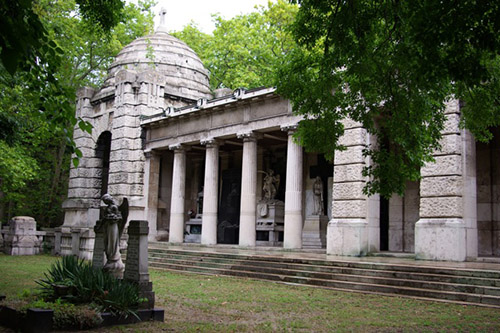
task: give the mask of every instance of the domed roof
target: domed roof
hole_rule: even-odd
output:
[[[150,71],[152,70],[165,76],[166,77],[165,88],[166,93],[191,99],[207,98],[211,98],[209,83],[209,73],[195,52],[183,42],[167,33],[161,25],[154,34],[144,37],[138,38],[121,50],[110,67],[108,80],[113,79],[118,71],[122,69],[132,70],[137,72]]]

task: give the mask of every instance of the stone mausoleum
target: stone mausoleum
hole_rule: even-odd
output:
[[[126,196],[130,206],[129,220],[148,220],[151,240],[174,243],[231,244],[242,247],[271,246],[290,249],[325,248],[326,254],[359,256],[382,251],[414,253],[417,259],[465,261],[482,256],[500,256],[500,204],[499,135],[489,144],[477,143],[467,131],[459,128],[460,106],[459,101],[450,101],[446,110],[447,121],[443,133],[442,149],[435,152],[435,162],[422,167],[422,181],[409,183],[404,197],[394,196],[388,201],[376,195],[368,197],[361,193],[367,179],[362,174],[362,168],[371,162],[361,152],[375,140],[356,122],[345,119],[345,135],[340,139],[347,149],[336,153],[334,163],[327,162],[321,154],[307,153],[291,138],[300,118],[292,114],[291,103],[276,94],[274,88],[219,90],[212,92],[209,87],[209,74],[196,54],[184,43],[168,34],[162,24],[153,35],[137,39],[120,52],[109,69],[109,76],[100,89],[84,88],[78,91],[76,115],[93,124],[92,136],[76,128],[73,138],[83,154],[79,166],[71,170],[68,197],[64,204],[65,220],[58,240],[61,253],[75,253],[90,259],[93,246],[93,227],[99,216],[101,195],[109,193],[120,201]]]

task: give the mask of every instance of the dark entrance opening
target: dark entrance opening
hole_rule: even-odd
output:
[[[389,200],[381,196],[380,199],[380,251],[388,251],[389,247]]]
[[[101,196],[108,192],[108,182],[109,170],[110,158],[111,136],[111,132],[105,130],[99,137],[97,141],[96,153],[96,157],[101,160]]]
[[[241,168],[232,168],[223,171],[221,179],[221,191],[218,214],[217,242],[221,244],[238,244],[239,240],[240,197],[241,189]]]

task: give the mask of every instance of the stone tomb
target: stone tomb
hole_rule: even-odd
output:
[[[275,246],[280,244],[283,242],[284,222],[284,202],[276,200],[269,202],[263,200],[257,205],[258,214],[256,227],[257,237],[256,245],[271,246]]]
[[[44,232],[37,232],[36,227],[36,222],[34,218],[26,216],[18,216],[11,219],[9,229],[5,236],[4,243],[4,252],[9,255],[34,255],[40,253],[41,241]]]

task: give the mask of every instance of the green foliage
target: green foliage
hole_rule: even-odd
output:
[[[141,300],[139,297],[139,290],[137,285],[129,282],[117,279],[100,269],[94,269],[90,263],[72,256],[66,256],[54,264],[45,275],[45,278],[37,281],[41,288],[44,299],[49,300],[55,300],[60,298],[65,301],[76,304],[84,304],[95,303],[99,311],[104,312],[111,312],[120,315],[136,315],[136,311]]]
[[[286,27],[292,22],[298,7],[281,0],[274,3],[269,2],[267,8],[260,6],[257,11],[227,20],[217,14],[213,16],[216,27],[212,35],[201,33],[193,22],[182,30],[172,35],[186,42],[199,56],[211,73],[210,84],[213,89],[225,87],[234,89],[240,87],[252,88],[262,86],[273,86],[275,79],[275,69],[279,66],[282,56],[291,50],[294,44],[292,37]]]
[[[285,63],[279,71],[278,92],[292,101],[295,112],[306,117],[299,127],[298,138],[307,148],[333,157],[332,147],[339,150],[337,139],[344,133],[340,122],[347,117],[362,124],[371,134],[375,134],[378,142],[365,150],[365,155],[372,157],[373,165],[365,168],[364,174],[372,179],[364,189],[367,194],[379,193],[388,198],[394,193],[403,194],[406,180],[418,180],[423,163],[433,160],[432,154],[438,147],[445,118],[444,111],[446,101],[454,96],[466,102],[462,110],[463,124],[482,140],[490,138],[489,127],[499,125],[499,77],[500,65],[498,54],[500,47],[500,3],[492,1],[437,2],[433,1],[366,1],[302,0],[293,28],[293,33],[299,48],[288,54]]]
[[[118,52],[131,41],[151,31],[153,26],[152,0],[140,1],[136,4],[128,4],[119,9],[123,4],[119,0],[105,1],[68,0],[64,1],[41,0],[4,1],[0,5],[0,12],[7,22],[0,28],[0,56],[0,151],[0,220],[6,221],[13,215],[33,215],[40,226],[56,226],[62,223],[63,213],[60,207],[66,195],[71,154],[78,158],[82,153],[75,147],[72,137],[74,125],[89,133],[92,129],[90,124],[80,119],[75,119],[75,91],[83,85],[99,86],[104,82],[108,67]],[[13,53],[17,61],[11,67],[8,61],[12,59]]]

